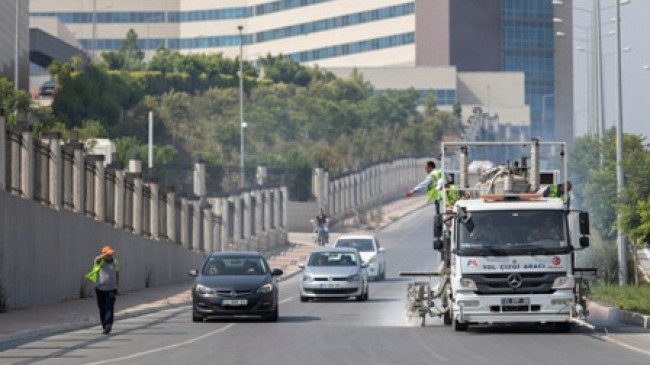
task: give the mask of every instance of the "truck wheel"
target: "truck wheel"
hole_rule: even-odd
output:
[[[468,327],[468,323],[462,323],[460,322],[456,319],[454,319],[452,325],[454,331],[457,332],[467,331]]]
[[[443,314],[443,324],[447,326],[452,325],[453,313],[452,307],[453,308],[452,302],[449,298],[448,292],[447,294],[443,295],[442,299],[442,303],[443,307],[448,306],[448,310],[444,313]]]
[[[572,328],[572,324],[569,322],[556,322],[555,324],[555,328],[556,332],[561,333],[566,333],[570,332]]]
[[[443,324],[447,326],[451,325],[452,323],[452,316],[451,309],[448,309],[443,315]]]

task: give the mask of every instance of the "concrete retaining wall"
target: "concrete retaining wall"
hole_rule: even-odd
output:
[[[188,278],[187,271],[193,268],[198,268],[204,259],[205,254],[189,251],[176,244],[165,241],[155,241],[120,230],[70,211],[56,211],[42,206],[37,202],[19,198],[5,192],[0,193],[0,277],[6,307],[17,308],[69,300],[78,299],[92,291],[92,284],[84,279],[84,275],[89,271],[102,246],[108,244],[114,247],[121,266],[121,291],[127,291],[152,286],[182,282]]]

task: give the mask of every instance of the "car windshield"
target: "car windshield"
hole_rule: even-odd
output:
[[[521,250],[545,253],[569,246],[566,234],[566,213],[561,211],[490,211],[488,212],[471,212],[466,223],[459,223],[459,249],[475,249],[497,254],[500,252]]]
[[[202,275],[212,276],[235,275],[265,275],[269,273],[269,270],[265,260],[261,257],[249,256],[229,256],[227,257],[210,257],[205,263],[202,270]]]
[[[357,249],[357,251],[362,252],[374,252],[375,250],[372,239],[354,239],[340,238],[336,243],[335,247],[349,247]]]
[[[311,255],[308,262],[308,266],[357,266],[357,254],[350,252],[318,252]]]

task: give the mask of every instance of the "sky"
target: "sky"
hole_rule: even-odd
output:
[[[644,65],[650,66],[650,0],[631,0],[630,3],[621,6],[621,48],[629,47],[631,51],[622,53],[623,132],[650,137],[650,69],[644,69]],[[586,48],[584,27],[591,27],[590,13],[584,10],[593,10],[593,0],[574,0],[573,32],[574,40],[574,130],[577,137],[587,133],[588,108],[588,61],[587,54],[576,49],[578,47]],[[608,33],[615,30],[615,0],[600,0],[602,12],[601,27],[603,54],[603,79],[605,94],[605,116],[606,129],[617,124],[617,111],[616,106],[617,94],[616,71],[616,37]]]

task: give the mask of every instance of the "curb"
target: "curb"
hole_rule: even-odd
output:
[[[609,326],[617,324],[623,324],[636,327],[639,327],[647,330],[650,329],[650,315],[646,315],[639,313],[607,306],[601,304],[593,301],[589,301],[588,306],[590,315],[589,313],[588,322],[598,326]]]

